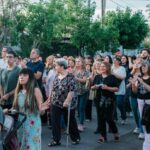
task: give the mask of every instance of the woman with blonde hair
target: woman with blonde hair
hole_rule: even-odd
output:
[[[84,132],[84,128],[83,124],[84,126],[85,112],[86,104],[88,96],[88,92],[89,90],[87,86],[86,85],[87,77],[88,79],[89,75],[87,71],[85,69],[85,63],[83,58],[79,57],[77,58],[76,59],[76,67],[75,72],[74,74],[77,81],[77,87],[78,103],[78,107],[79,121],[78,130],[82,132],[83,130]]]

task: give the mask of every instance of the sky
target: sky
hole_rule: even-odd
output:
[[[116,10],[117,7],[119,7],[119,8],[124,10],[126,7],[130,7],[133,11],[142,10],[143,13],[148,20],[148,13],[146,11],[146,5],[150,4],[150,0],[106,0],[106,11],[111,10]],[[96,13],[95,15],[97,16],[97,15],[101,16],[101,0],[92,0],[96,2],[97,6]]]
[[[147,20],[148,18],[148,13],[146,11],[146,5],[150,4],[150,0],[106,0],[106,11],[111,10],[116,10],[117,7],[119,7],[119,8],[124,10],[126,7],[130,7],[133,11],[142,10],[142,11],[145,16]],[[90,1],[95,1],[97,5],[97,6],[96,10],[95,15],[94,17],[99,16],[101,16],[101,0],[92,0]],[[36,2],[40,0],[38,0],[31,0],[29,1]]]

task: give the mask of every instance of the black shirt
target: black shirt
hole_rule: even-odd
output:
[[[140,99],[150,99],[150,92],[145,88],[143,84],[141,84],[138,86],[138,90],[137,97]],[[150,77],[147,79],[143,79],[143,80],[146,84],[150,85]]]
[[[93,83],[93,85],[101,84],[102,82],[101,74],[100,76],[99,74],[95,76]],[[96,99],[100,99],[101,95],[101,92],[98,91],[96,94]]]
[[[104,85],[106,85],[110,87],[119,87],[119,84],[117,78],[113,75],[108,75],[108,76],[104,78],[101,76],[101,80],[102,80]],[[102,96],[114,98],[115,95],[114,92],[108,91],[109,90],[104,90],[100,88],[101,89],[99,89],[102,95]]]

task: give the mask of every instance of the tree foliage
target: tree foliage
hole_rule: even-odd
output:
[[[108,13],[105,20],[105,24],[109,25],[111,24],[117,28],[118,28],[119,32],[119,42],[124,48],[128,49],[137,48],[144,39],[148,32],[149,31],[147,22],[143,15],[140,11],[133,13],[128,7],[125,12],[121,10],[118,9],[117,12],[108,12]]]
[[[45,56],[57,52],[64,54],[80,54],[84,52],[87,52],[91,54],[98,50],[107,51],[114,51],[119,45],[123,45],[124,48],[134,48],[138,47],[145,37],[148,31],[148,26],[146,21],[144,17],[141,12],[134,13],[128,8],[124,11],[120,10],[108,12],[103,20],[103,25],[100,18],[96,20],[92,19],[95,12],[96,5],[89,0],[42,0],[35,3],[31,3],[27,0],[0,0],[1,11],[0,16],[0,42],[3,45],[17,45],[22,51],[20,52],[24,55],[29,55],[30,50],[32,47],[36,47],[40,48]]]

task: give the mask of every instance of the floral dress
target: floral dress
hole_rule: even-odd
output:
[[[19,146],[19,150],[41,150],[41,123],[40,114],[38,113],[32,113],[28,110],[25,111],[25,104],[26,94],[25,94],[21,92],[18,95],[18,103],[19,111],[23,112],[27,115],[27,119],[26,120],[23,124],[21,128],[19,129],[17,134],[18,138]],[[18,119],[21,119],[21,116],[19,116],[20,118]]]

